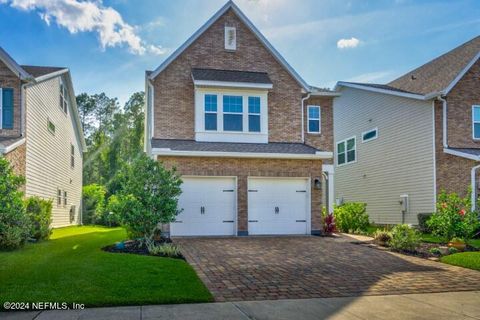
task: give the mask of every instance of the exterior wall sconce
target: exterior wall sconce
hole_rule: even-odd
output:
[[[314,188],[317,189],[321,189],[322,185],[321,179],[319,178],[315,178],[314,181]]]

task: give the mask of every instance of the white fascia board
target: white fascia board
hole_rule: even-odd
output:
[[[65,68],[54,72],[37,77],[34,79],[37,83],[45,81],[56,77],[69,72],[69,69]]]
[[[336,97],[341,96],[341,93],[339,92],[310,92],[310,96],[317,96],[332,97]]]
[[[400,92],[396,91],[378,88],[371,87],[371,86],[356,84],[345,82],[341,81],[337,83],[336,88],[339,86],[348,87],[362,90],[380,93],[409,98],[419,100],[428,100],[430,99],[426,96],[417,94]]]
[[[217,157],[240,158],[259,158],[282,159],[329,159],[333,158],[333,152],[317,152],[314,154],[298,154],[276,153],[261,153],[239,152],[221,152],[199,151],[186,151],[172,150],[168,148],[152,148],[152,155],[163,156],[174,156],[197,157]]]
[[[478,52],[475,56],[466,66],[455,78],[443,91],[444,93],[445,91],[445,95],[449,93],[452,89],[463,77],[473,65],[480,57],[480,52]]]
[[[149,79],[153,80],[156,77],[196,40],[216,21],[228,10],[231,8],[245,25],[250,29],[259,40],[272,54],[275,58],[292,76],[301,86],[307,93],[311,90],[308,85],[300,76],[287,62],[280,54],[268,41],[253,24],[233,2],[234,1],[229,1],[219,10],[186,41],[176,50],[157,68],[150,74]]]
[[[18,147],[25,143],[26,139],[24,137],[16,142],[8,146],[4,147],[0,144],[0,153],[2,154],[6,154],[12,151]]]
[[[25,80],[29,80],[33,78],[30,74],[25,71],[21,66],[17,64],[13,58],[4,50],[0,46],[0,60],[2,60],[11,71],[20,77],[20,79]]]
[[[194,86],[215,87],[236,88],[241,88],[262,89],[272,89],[274,85],[270,84],[259,83],[237,82],[216,81],[204,80],[194,80]]]
[[[452,149],[444,148],[443,151],[448,154],[461,157],[464,158],[476,161],[480,161],[480,156],[478,156],[466,153],[453,150]]]

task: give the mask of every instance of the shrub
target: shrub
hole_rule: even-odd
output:
[[[453,247],[449,247],[448,249],[448,253],[450,254],[454,254],[459,252],[459,250],[457,248]]]
[[[175,170],[166,170],[160,162],[150,159],[147,155],[143,155],[129,164],[125,164],[116,179],[121,187],[117,194],[118,200],[118,211],[120,215],[122,223],[126,228],[130,235],[134,237],[141,237],[144,243],[148,245],[152,243],[159,228],[159,224],[165,224],[174,221],[176,216],[179,212],[177,208],[178,204],[178,198],[181,194],[181,190],[180,186],[182,182]]]
[[[429,252],[430,254],[438,256],[441,255],[441,250],[439,248],[435,247],[431,248],[430,247]]]
[[[84,224],[102,224],[103,216],[105,209],[105,197],[106,191],[105,187],[97,184],[89,184],[91,185],[84,186],[82,191],[83,203],[82,219]]]
[[[353,232],[367,232],[369,224],[369,220],[366,211],[366,203],[345,203],[344,205],[338,206],[334,209],[334,215],[336,223],[336,226],[340,231],[352,233]]]
[[[391,240],[389,241],[389,245],[392,249],[400,251],[415,251],[421,241],[421,237],[418,231],[408,225],[404,224],[396,225],[392,230],[391,235]]]
[[[117,226],[121,224],[119,211],[120,213],[120,202],[117,196],[113,195],[108,198],[107,206],[106,204],[106,209],[102,217],[102,222],[101,224],[113,227],[113,226]]]
[[[157,255],[169,257],[180,257],[181,255],[180,249],[177,245],[170,243],[164,243],[160,245],[155,245],[151,244],[147,246],[148,250],[151,255]]]
[[[388,244],[392,237],[390,232],[389,231],[385,229],[386,230],[376,230],[373,236],[374,236],[374,241],[379,244],[382,245],[388,245]]]
[[[334,232],[335,232],[336,227],[335,223],[335,219],[332,213],[328,213],[326,209],[327,208],[323,208],[322,213],[322,217],[324,233],[327,234],[331,234]]]
[[[438,197],[437,212],[433,214],[427,223],[428,227],[431,228],[433,234],[447,240],[454,237],[458,237],[466,239],[470,239],[474,234],[479,225],[477,213],[470,211],[470,196],[463,198],[459,197],[456,193],[447,194],[443,190]]]
[[[450,242],[455,243],[460,243],[464,244],[465,242],[462,238],[456,237],[455,237],[451,239]]]
[[[25,209],[23,201],[23,193],[18,189],[24,184],[24,178],[14,174],[6,158],[0,157],[0,242],[0,250],[12,250],[20,247],[26,242],[29,237],[30,229],[30,222],[25,213]]]
[[[418,224],[420,232],[425,233],[431,233],[432,231],[428,225],[427,222],[430,218],[432,214],[430,213],[419,213],[417,216],[418,220]]]
[[[38,240],[46,240],[50,237],[52,230],[50,227],[51,223],[52,209],[52,200],[45,200],[36,196],[27,198],[25,201],[26,213],[30,220],[31,226],[30,236]]]

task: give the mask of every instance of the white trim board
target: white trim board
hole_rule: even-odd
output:
[[[188,151],[172,150],[169,148],[152,148],[152,155],[163,156],[174,156],[197,157],[216,157],[239,158],[257,158],[280,159],[331,159],[333,156],[333,152],[318,152],[318,151],[314,154],[299,154],[277,153],[261,153],[239,152],[222,152],[200,151]]]
[[[18,147],[25,143],[26,139],[24,137],[16,142],[6,147],[1,146],[1,143],[0,146],[0,154],[6,154],[12,151]]]
[[[158,67],[152,72],[148,78],[152,80],[158,76],[163,71],[194,42],[214,23],[225,13],[231,8],[239,18],[253,33],[257,38],[270,52],[274,57],[291,75],[300,85],[306,92],[310,92],[310,87],[308,85],[301,77],[287,62],[273,46],[268,41],[253,24],[238,7],[234,2],[230,0],[219,10],[186,41],[176,50]]]
[[[272,89],[274,84],[259,83],[237,82],[218,81],[202,80],[194,80],[194,85],[197,86],[214,87],[231,88],[235,88],[268,89]]]
[[[480,57],[480,52],[478,52],[474,57],[464,68],[454,79],[443,91],[446,96],[453,88],[463,77],[468,71],[475,63]]]
[[[411,93],[407,93],[396,91],[391,90],[372,87],[367,85],[355,84],[339,81],[336,86],[335,88],[336,90],[338,86],[348,87],[352,88],[357,89],[374,92],[386,94],[403,97],[420,100],[428,100],[432,98],[423,95]]]
[[[480,161],[480,156],[478,156],[462,152],[453,150],[452,149],[444,148],[443,151],[448,154],[461,157],[464,158],[476,161]]]

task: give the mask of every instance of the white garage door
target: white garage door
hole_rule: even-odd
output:
[[[309,204],[310,192],[309,183],[307,178],[248,178],[248,230],[250,235],[295,234],[307,234],[309,231],[308,224]]]
[[[235,231],[236,211],[236,193],[235,178],[230,178],[218,177],[213,178],[199,177],[182,178],[182,193],[179,199],[179,207],[184,209],[177,217],[175,222],[170,224],[170,231],[172,236],[181,236],[234,235]]]

